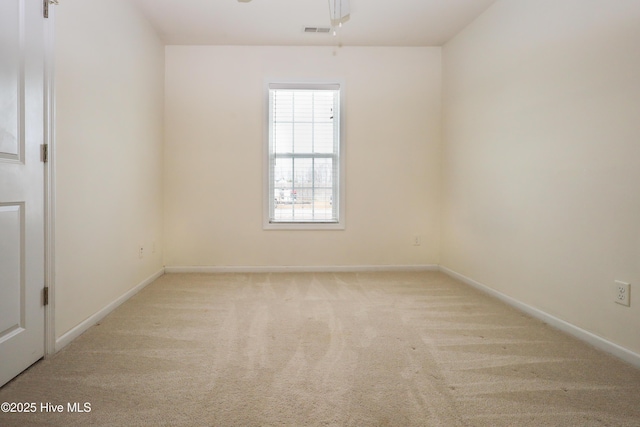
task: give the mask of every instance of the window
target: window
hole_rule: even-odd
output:
[[[268,119],[267,156],[266,215],[265,228],[344,228],[343,214],[342,167],[343,160],[341,138],[341,88],[339,84],[281,84],[269,83],[268,88]]]

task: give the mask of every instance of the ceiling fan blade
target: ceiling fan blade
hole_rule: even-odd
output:
[[[349,0],[329,0],[330,14],[331,20],[335,22],[343,21],[346,17],[350,15],[350,7]]]

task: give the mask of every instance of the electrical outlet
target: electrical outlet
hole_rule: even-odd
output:
[[[420,246],[421,244],[421,237],[419,235],[415,235],[417,236],[414,236],[413,243],[414,246]]]
[[[141,260],[144,256],[144,248],[141,244],[139,247],[139,257]]]
[[[630,306],[630,284],[620,281],[615,280],[615,302],[622,305],[626,306]]]

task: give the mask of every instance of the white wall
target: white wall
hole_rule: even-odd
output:
[[[420,265],[437,263],[439,247],[439,166],[441,87],[441,48],[221,47],[168,46],[166,52],[165,241],[167,266],[322,266],[345,265]],[[342,231],[264,231],[262,227],[264,84],[266,78],[285,79],[343,79],[345,83],[346,116],[346,229]],[[412,245],[414,235],[422,235],[422,246]]]
[[[443,48],[444,77],[443,218],[442,264],[455,271],[640,354],[640,115],[640,2],[633,0],[500,0]],[[615,279],[632,282],[632,305],[629,309],[613,303],[612,285]]]
[[[56,151],[56,262],[55,315],[56,339],[60,337],[162,268],[162,139],[164,48],[149,25],[126,0],[65,0],[56,10],[56,108],[57,112]],[[137,247],[143,243],[146,252],[143,259],[138,258]],[[158,250],[152,254],[152,244],[155,240]]]

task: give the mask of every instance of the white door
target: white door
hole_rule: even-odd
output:
[[[40,147],[43,143],[44,129],[44,96],[43,49],[44,41],[43,0],[0,0],[0,387],[44,355],[44,308],[43,299],[44,277],[44,165],[41,160]]]

